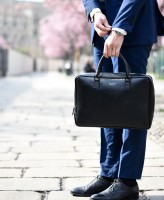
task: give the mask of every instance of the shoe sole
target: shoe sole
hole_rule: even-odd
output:
[[[80,194],[71,192],[71,193],[73,196],[82,197],[89,197],[94,194]]]
[[[129,196],[121,200],[139,200],[139,194],[137,193],[134,194]]]
[[[118,199],[121,200],[139,200],[139,195],[138,194],[134,194],[129,196],[122,198],[124,199]],[[102,200],[102,198],[98,199],[99,198],[90,198],[90,200]],[[106,200],[108,200],[107,198]],[[110,199],[109,198],[109,200],[110,200]]]

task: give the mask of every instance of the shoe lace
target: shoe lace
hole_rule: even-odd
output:
[[[109,191],[113,193],[117,188],[119,185],[119,184],[117,180],[115,180],[112,185],[107,189],[111,190]]]

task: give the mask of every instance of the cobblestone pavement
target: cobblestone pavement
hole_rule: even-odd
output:
[[[155,80],[154,83],[155,87],[156,99],[156,104],[155,109],[156,111],[154,117],[153,125],[149,132],[150,137],[158,143],[160,143],[164,148],[164,81],[162,80]]]
[[[73,93],[74,84],[73,77],[67,77],[63,74],[51,73],[39,73],[28,76],[0,79],[0,172],[0,200],[75,200],[77,199],[84,200],[89,198],[75,198],[70,195],[69,190],[73,187],[85,184],[94,178],[99,172],[99,129],[95,128],[80,128],[75,126],[72,114],[73,102]],[[148,141],[145,165],[143,173],[143,178],[139,181],[140,189],[140,199],[145,200],[164,200],[164,149],[159,142],[163,136],[164,126],[163,109],[164,111],[163,86],[164,82],[157,80],[156,85],[157,104],[155,117]],[[157,138],[157,132],[161,135],[156,143],[150,138]]]

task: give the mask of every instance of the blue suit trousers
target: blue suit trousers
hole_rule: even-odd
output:
[[[146,144],[147,130],[125,129],[101,128],[101,142],[100,163],[101,169],[100,176],[115,178],[140,179],[141,177],[144,163]],[[131,72],[137,73],[141,73],[145,74],[146,72],[147,61],[151,50],[151,45],[140,45],[136,46],[122,46],[121,51],[122,54],[126,59],[131,69]],[[105,59],[103,65],[103,72],[116,72],[120,71],[121,72],[126,70],[121,60],[115,57],[107,59]],[[95,65],[97,68],[100,58],[103,54],[104,42],[104,38],[101,38],[97,35],[94,41],[94,57]]]

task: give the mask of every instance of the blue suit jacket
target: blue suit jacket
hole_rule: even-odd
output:
[[[164,19],[162,15],[160,15],[156,0],[105,0],[105,2],[106,16],[109,23],[112,27],[121,28],[127,31],[127,36],[125,36],[124,45],[149,45],[157,42],[157,30],[160,35],[164,35]],[[98,8],[102,9],[103,8],[101,3],[97,0],[83,0],[83,2],[87,16],[90,18],[90,13],[94,8]],[[94,42],[94,37],[95,33],[94,28],[92,23],[92,28],[91,35],[93,44]],[[160,23],[157,23],[158,20],[160,20]]]

